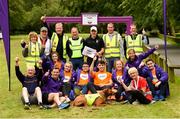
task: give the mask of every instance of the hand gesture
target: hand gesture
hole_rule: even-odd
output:
[[[27,45],[26,43],[25,48],[28,48],[28,44]]]
[[[145,63],[142,61],[139,66],[139,68],[143,68],[141,67],[145,66]]]
[[[159,87],[159,86],[161,83],[161,81],[160,81],[156,83],[155,86],[155,87]]]
[[[96,61],[97,60],[97,56],[96,55],[93,59],[93,61]]]
[[[22,44],[26,43],[25,42],[22,38],[21,43]]]
[[[43,22],[47,21],[45,19],[46,15],[43,16],[39,19]]]
[[[155,49],[159,49],[159,45],[155,45]]]
[[[38,63],[41,67],[42,66],[42,62],[44,61],[40,60],[39,59]]]
[[[19,61],[19,57],[16,57],[15,60],[16,63],[20,62]]]
[[[122,84],[124,83],[124,79],[123,81],[121,77],[120,77],[117,79],[121,85]]]
[[[49,74],[49,70],[43,75],[46,77],[48,77],[50,73]]]

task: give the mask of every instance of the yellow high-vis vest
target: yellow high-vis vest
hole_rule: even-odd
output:
[[[52,50],[53,52],[56,51],[57,46],[59,41],[58,35],[54,32],[51,38],[52,44]],[[65,35],[63,35],[63,58],[66,59],[67,58],[66,47],[66,43],[68,39],[69,38]]]
[[[40,55],[41,47],[39,43],[38,42],[36,43],[35,44],[30,42],[28,46],[28,56],[26,57],[25,58],[26,63],[27,67],[30,66],[35,66],[39,67],[38,61],[40,60]]]
[[[72,51],[72,55],[71,58],[78,58],[82,57],[82,55],[81,51],[83,47],[82,37],[78,37],[80,38],[78,40],[74,40],[71,38],[69,38],[70,44],[69,45],[71,46],[69,46]]]
[[[114,35],[112,38],[112,41],[110,38],[108,34],[105,34],[103,37],[103,38],[105,45],[105,58],[115,58],[119,57],[120,59],[120,40],[119,42],[120,38],[120,36],[116,31]]]
[[[126,49],[126,53],[128,56],[128,52],[130,49],[134,49],[137,54],[138,54],[143,52],[143,48],[142,35],[138,34],[136,37],[136,38],[134,41],[131,37],[131,35],[128,35],[125,37],[127,50]]]

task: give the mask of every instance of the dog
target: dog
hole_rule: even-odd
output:
[[[80,95],[76,97],[72,104],[74,106],[93,106],[91,105],[96,106],[100,106],[105,105],[107,100],[108,96],[113,95],[115,92],[114,93],[112,89],[105,89],[103,90],[102,90],[95,94],[90,94]]]

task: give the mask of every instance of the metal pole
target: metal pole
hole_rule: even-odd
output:
[[[167,15],[166,8],[166,4],[167,6],[166,1],[167,0],[163,0],[163,14],[164,18],[163,16],[164,20],[164,42],[165,56],[166,69],[168,72],[167,68],[168,64],[167,63],[167,47],[166,34],[166,26],[167,20],[166,13]]]

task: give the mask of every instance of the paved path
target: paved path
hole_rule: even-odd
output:
[[[180,46],[174,46],[168,43],[167,44],[167,54],[168,60],[169,60],[171,64],[176,65],[180,65]],[[158,52],[162,55],[166,56],[163,54],[165,54],[164,45],[164,40],[162,40],[158,38],[151,38],[149,39],[150,41],[150,46],[153,47],[154,47],[155,43],[156,44],[160,45],[160,48],[156,51]],[[175,74],[180,76],[180,69],[176,69],[175,72]]]

